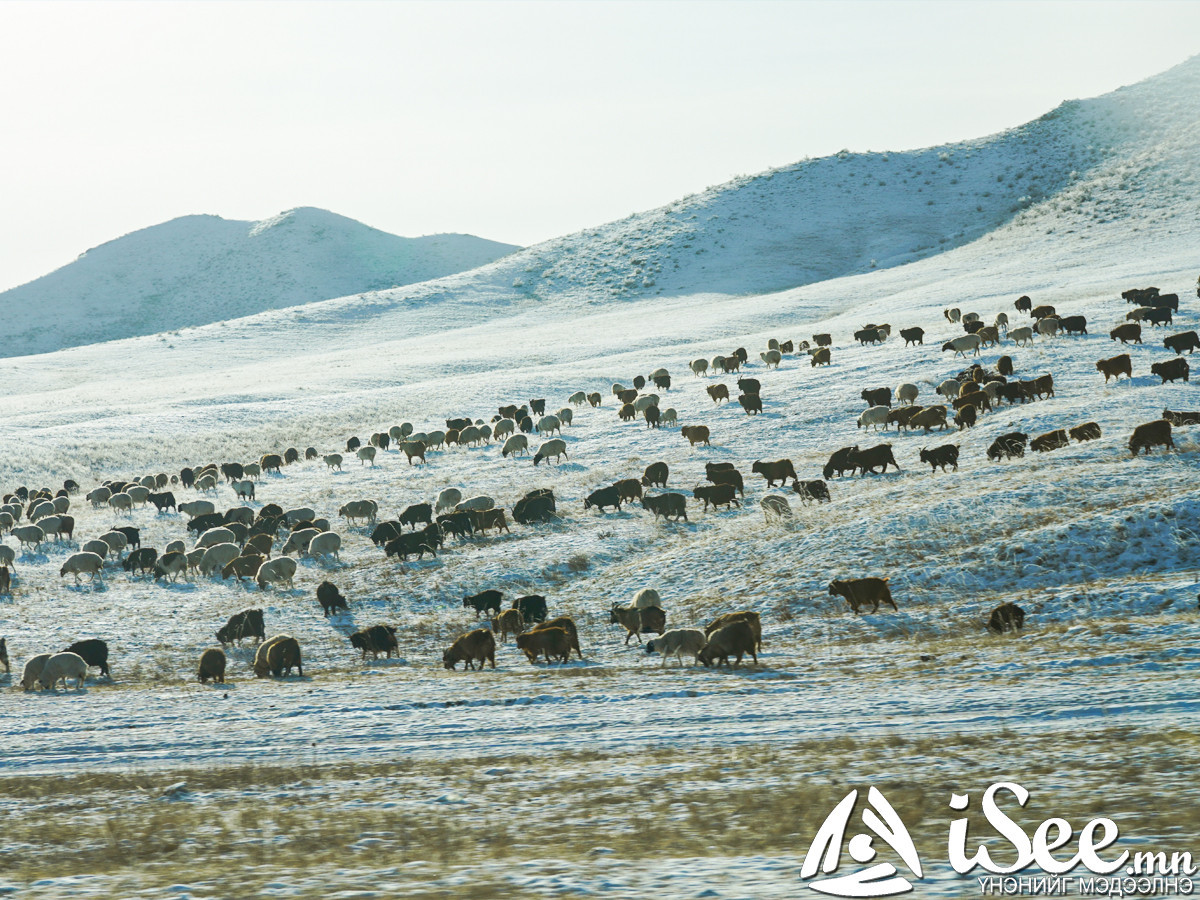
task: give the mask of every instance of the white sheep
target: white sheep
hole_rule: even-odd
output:
[[[85,499],[89,501],[95,509],[107,504],[112,492],[106,487],[98,487],[86,494]]]
[[[109,507],[115,511],[119,512],[123,511],[127,514],[131,514],[133,503],[133,498],[128,492],[121,492],[110,496],[108,503]]]
[[[447,510],[452,510],[463,499],[461,491],[452,487],[443,489],[438,495],[435,506],[435,513],[440,514]]]
[[[980,321],[980,314],[973,312],[962,314],[961,319],[962,324],[967,324]]]
[[[760,352],[760,357],[769,370],[772,366],[778,368],[781,362],[782,356],[778,349],[770,349],[764,352]]]
[[[53,503],[48,500],[42,500],[33,505],[28,514],[28,522],[35,523],[42,519],[56,514]]]
[[[420,459],[423,465],[426,461],[425,454],[427,447],[425,443],[419,440],[413,440],[411,441],[403,441],[398,445],[399,449],[406,457],[409,465],[412,465],[414,459]]]
[[[306,507],[300,507],[287,510],[283,513],[283,517],[289,525],[293,525],[298,522],[315,520],[317,516],[314,509]]]
[[[557,416],[563,425],[571,426],[573,421],[573,411],[569,408],[564,407],[558,411]]]
[[[494,429],[494,436],[497,440],[515,432],[516,424],[513,420],[505,418],[496,422]]]
[[[1047,316],[1037,321],[1037,334],[1047,337],[1056,335],[1059,329],[1060,321],[1057,317],[1051,316]]]
[[[71,504],[69,497],[63,496],[58,496],[52,501],[55,513],[61,515],[65,514],[69,511]]]
[[[205,550],[198,566],[200,573],[207,577],[222,570],[241,554],[239,547],[231,541],[208,546]]]
[[[235,480],[231,485],[239,499],[249,499],[253,500],[255,497],[255,481],[248,479],[244,479],[239,481]]]
[[[689,365],[689,367],[698,378],[705,375],[709,366],[708,360],[704,358],[700,358],[692,361]]]
[[[65,689],[67,679],[73,679],[76,683],[76,690],[82,690],[87,671],[87,664],[78,654],[70,652],[62,652],[49,657],[38,676],[38,682],[45,690],[56,690],[58,682],[62,681]]]
[[[252,463],[248,463],[243,466],[243,473],[246,478],[256,480],[261,476],[261,465],[256,462]]]
[[[959,396],[962,384],[957,379],[946,379],[938,385],[935,392],[949,400],[953,400]]]
[[[660,425],[670,425],[677,424],[678,419],[678,415],[675,408],[668,408],[660,414]]]
[[[376,501],[368,499],[349,502],[340,508],[338,515],[345,518],[352,524],[358,519],[365,519],[370,525],[377,520],[378,505]]]
[[[586,401],[586,391],[578,391],[569,396],[568,402],[575,406],[582,406]]]
[[[46,664],[51,657],[51,654],[40,654],[29,659],[25,664],[20,684],[25,692],[33,690]]]
[[[126,535],[119,531],[112,531],[104,533],[100,536],[100,540],[104,541],[110,547],[110,553],[114,553],[120,560],[120,554],[126,547],[128,543],[128,539]]]
[[[982,389],[987,395],[990,401],[994,404],[998,403],[999,390],[1001,382],[993,381],[982,384]]]
[[[1006,312],[1000,312],[995,318],[993,325],[994,327],[1007,333],[1009,322],[1009,318]]]
[[[136,480],[140,486],[147,488],[148,490],[152,490],[156,487],[155,476],[151,475],[148,475]]]
[[[857,421],[857,427],[862,428],[869,426],[875,426],[876,431],[881,424],[886,429],[887,421],[887,417],[890,412],[890,407],[879,405],[870,407],[863,412],[859,417]]]
[[[287,555],[294,551],[300,554],[306,551],[312,539],[322,532],[317,528],[305,528],[291,533],[280,552],[284,555]]]
[[[0,511],[0,535],[14,526],[16,520],[12,513],[6,510],[4,511]]]
[[[974,356],[978,356],[980,351],[981,339],[978,334],[966,334],[945,343],[942,348],[943,352],[953,349],[955,358],[960,355],[966,356],[968,351],[972,351]]]
[[[612,395],[616,396],[627,389],[623,384],[619,383],[613,383],[611,391]]]
[[[459,502],[454,509],[457,511],[472,510],[489,510],[495,508],[495,503],[492,498],[484,495],[479,495]]]
[[[326,531],[317,535],[310,541],[305,554],[312,558],[331,555],[340,560],[339,552],[341,544],[341,536],[331,531]]]
[[[557,460],[562,457],[569,458],[566,451],[566,443],[561,439],[552,439],[541,444],[536,453],[533,461],[535,466],[539,464],[542,459],[547,459],[552,456]]]
[[[199,572],[199,568],[204,556],[207,552],[209,548],[198,548],[187,551],[185,556],[187,563],[187,568],[195,572]]]
[[[652,588],[644,588],[637,591],[627,607],[630,609],[639,609],[655,607],[661,608],[661,597],[658,591]]]
[[[760,499],[760,505],[767,523],[782,521],[788,521],[793,519],[793,512],[786,498],[779,495],[767,495]]]
[[[42,528],[37,525],[25,525],[23,526],[17,526],[12,529],[12,534],[18,539],[19,544],[30,548],[32,552],[37,552],[40,547],[41,542],[46,538]]]
[[[895,390],[895,395],[899,403],[913,405],[919,394],[919,389],[917,385],[912,383],[900,383]]]
[[[392,442],[399,443],[405,436],[400,425],[392,426],[388,429],[388,435]]]
[[[196,490],[205,492],[210,491],[215,491],[217,486],[217,479],[215,475],[209,473],[196,479],[194,486]]]
[[[168,543],[164,551],[164,555],[173,552],[186,553],[187,549],[184,541],[179,538]]]
[[[236,536],[231,529],[221,526],[217,526],[204,531],[198,538],[194,546],[196,548],[210,548],[219,544],[232,543],[236,541]]]
[[[646,649],[648,653],[657,652],[662,655],[664,669],[671,655],[677,659],[680,667],[684,666],[682,656],[686,654],[691,656],[696,664],[699,664],[698,655],[708,641],[702,629],[672,629],[647,642]]]
[[[373,446],[363,446],[357,449],[357,456],[360,460],[360,465],[369,461],[373,467],[377,449]]]
[[[434,449],[443,448],[446,434],[444,430],[435,430],[424,435],[423,439],[414,434],[410,436],[413,441],[421,440],[421,442],[425,444],[427,448]]]
[[[52,535],[57,539],[61,537],[62,521],[60,516],[53,515],[44,517],[38,520],[37,526],[42,528],[44,535],[48,538]]]
[[[548,415],[539,419],[537,423],[536,428],[539,434],[546,434],[561,433],[561,422],[557,416]]]
[[[1032,328],[1028,326],[1024,326],[1010,330],[1006,336],[1020,346],[1033,343],[1034,332]]]
[[[15,570],[15,552],[13,548],[4,544],[0,544],[0,566],[8,567]]]
[[[203,515],[208,515],[215,512],[215,506],[212,501],[204,500],[195,500],[177,504],[178,511],[189,516],[190,519]]]
[[[474,425],[470,425],[460,430],[458,442],[460,446],[471,446],[482,442],[482,435],[479,426]]]
[[[289,587],[293,587],[293,580],[297,566],[296,561],[288,557],[280,557],[275,559],[264,562],[257,575],[257,582],[261,590],[265,589],[266,585],[272,583],[285,584]]]
[[[506,458],[510,455],[515,455],[522,453],[529,453],[528,439],[525,434],[514,434],[507,439],[503,445],[502,450],[502,457]]]
[[[98,539],[93,539],[85,542],[81,548],[81,551],[93,553],[101,557],[102,560],[106,558],[111,549],[106,542]]]
[[[132,505],[145,506],[149,501],[150,490],[143,486],[138,485],[127,487],[126,492],[130,496]]]
[[[73,574],[77,585],[80,581],[79,575],[84,574],[90,575],[90,581],[94,581],[99,577],[102,581],[103,557],[97,554],[87,551],[83,551],[71,555],[63,564],[60,569],[60,578],[68,574]]]

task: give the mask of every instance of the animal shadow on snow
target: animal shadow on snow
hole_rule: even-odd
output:
[[[98,580],[93,583],[84,582],[79,584],[71,583],[65,586],[65,590],[70,592],[79,594],[86,593],[106,593],[108,589],[106,581]]]

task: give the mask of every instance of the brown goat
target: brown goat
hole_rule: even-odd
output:
[[[856,579],[831,581],[828,589],[830,595],[840,595],[847,600],[855,614],[859,613],[860,607],[868,603],[872,604],[872,613],[876,613],[881,603],[889,603],[894,610],[898,610],[890,591],[887,578],[868,577]]]

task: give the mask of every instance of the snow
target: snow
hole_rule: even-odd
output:
[[[323,454],[405,420],[426,431],[459,414],[489,419],[499,405],[544,396],[552,413],[576,390],[601,391],[602,408],[580,407],[565,434],[570,460],[554,466],[501,458],[498,446],[430,452],[428,466],[411,466],[394,450],[331,474],[317,458],[261,479],[253,507],[311,505],[345,537],[340,562],[301,562],[294,591],[202,579],[164,587],[110,568],[102,585],[77,587],[57,575],[68,544],[18,555],[15,595],[0,604],[0,628],[15,662],[93,635],[110,641],[114,681],[56,695],[5,693],[0,708],[8,774],[119,770],[172,773],[196,766],[304,760],[316,744],[326,760],[477,759],[590,750],[631,755],[648,748],[784,747],[803,739],[1032,735],[1068,738],[1096,729],[1200,726],[1197,584],[1200,549],[1197,430],[1176,428],[1177,454],[1129,458],[1130,431],[1170,409],[1200,409],[1194,382],[1159,385],[1149,365],[1170,357],[1161,337],[1197,327],[1200,57],[1157,78],[1094,100],[1073,101],[1019,130],[963,144],[908,153],[840,155],[733,182],[664,208],[521,251],[468,272],[175,330],[0,360],[0,486],[82,484],[313,446]],[[1022,293],[1088,319],[1088,334],[984,351],[982,365],[1010,353],[1020,377],[1053,373],[1056,397],[988,412],[966,433],[866,435],[855,427],[862,389],[913,380],[928,403],[935,384],[965,367],[938,348],[960,331],[941,315],[951,305],[1024,324],[1011,303]],[[529,489],[553,486],[563,521],[449,544],[437,558],[398,564],[368,541],[369,529],[335,519],[341,503],[374,497],[387,518],[451,485],[509,507]],[[594,862],[505,877],[514,893],[559,895],[794,896],[799,857],[684,859],[647,873],[613,864],[598,845]],[[476,622],[460,598],[486,588],[547,595],[552,612],[576,618],[586,658],[561,667],[530,666],[511,644],[500,646],[495,672],[445,672],[439,652]],[[761,663],[731,672],[675,667],[622,642],[607,609],[648,584],[662,592],[670,627],[698,624],[731,609],[757,609],[765,626]],[[587,493],[659,460],[669,463],[671,489],[690,493],[709,461],[734,461],[748,478],[744,508],[706,514],[690,502],[688,523],[657,523],[638,506],[604,514],[582,509]],[[749,464],[789,456],[802,478],[816,478],[833,449],[891,441],[901,472],[833,480],[831,505],[800,506],[793,529],[765,526],[757,501],[768,492]],[[230,613],[261,605],[271,633],[293,633],[303,646],[305,677],[274,682],[250,678],[251,647],[230,650],[230,686],[196,685],[194,663]],[[713,430],[712,448],[690,448],[677,429],[619,422],[609,386],[665,365],[674,379],[661,404]],[[748,375],[762,380],[763,414],[748,418],[736,403],[713,406],[703,386],[735,377],[693,377],[688,361],[748,348]],[[1153,284],[1182,297],[1174,326],[1144,329],[1144,346],[1119,347],[1106,334],[1128,311],[1120,290]],[[1102,440],[1009,462],[987,462],[985,448],[1007,430],[1035,434],[1088,421],[1102,425]],[[888,574],[900,609],[853,617],[826,589],[831,577]],[[348,893],[376,881],[445,890],[471,882],[475,868],[436,867],[405,873],[342,872],[331,880]],[[756,356],[770,338],[802,340],[824,330],[834,334],[833,365],[815,369],[801,353],[768,372]],[[361,663],[345,636],[376,621],[400,624],[400,660]],[[925,346],[857,346],[850,335],[868,321],[926,328]],[[997,639],[982,630],[990,609],[1008,599],[1026,608],[1026,634]],[[181,516],[134,510],[145,547],[184,536]],[[90,506],[75,497],[76,544],[126,521]],[[959,472],[930,474],[917,452],[947,441],[961,445]],[[352,601],[349,616],[323,619],[312,592],[327,577]],[[1105,386],[1094,361],[1129,350],[1136,377]],[[964,884],[938,871],[928,892],[955,896]],[[279,881],[264,892],[311,896],[318,887]],[[221,508],[238,504],[224,483],[213,498]],[[453,809],[462,797],[446,789],[431,799]],[[47,897],[77,888],[51,878]]]
[[[519,248],[467,235],[443,234],[410,239],[394,236],[325,210],[300,207],[259,222],[233,221],[210,215],[186,216],[129,234],[81,254],[77,260],[41,278],[0,294],[0,308],[5,310],[6,332],[0,356],[17,356],[234,319],[266,310],[297,306],[345,294],[420,282],[477,267]]]

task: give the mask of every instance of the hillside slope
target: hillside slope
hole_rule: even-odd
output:
[[[16,356],[200,325],[360,292],[420,282],[480,266],[513,251],[515,247],[467,235],[447,234],[413,238],[398,237],[324,210],[301,207],[259,222],[234,221],[208,215],[185,216],[129,234],[86,252],[75,261],[39,279],[0,294],[7,332],[0,355]]]

